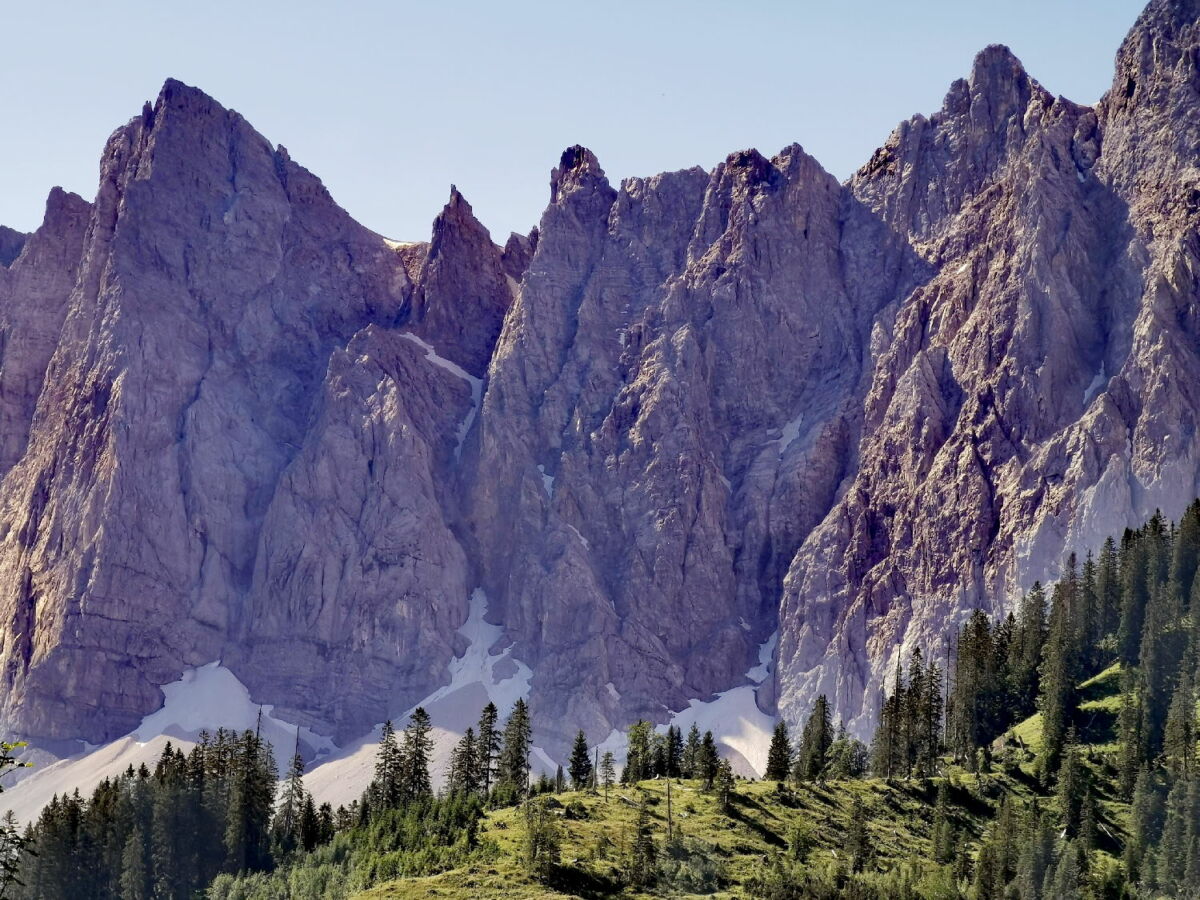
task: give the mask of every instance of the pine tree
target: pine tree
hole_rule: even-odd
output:
[[[639,720],[629,727],[627,742],[627,753],[625,766],[622,773],[622,783],[632,784],[653,776],[653,763],[651,753],[651,724],[643,720]]]
[[[1194,766],[1196,742],[1197,738],[1195,725],[1196,705],[1191,666],[1187,665],[1179,679],[1169,707],[1164,732],[1164,755],[1168,769],[1174,776],[1185,777],[1191,774]]]
[[[701,779],[705,790],[711,790],[718,772],[720,759],[712,732],[710,730],[705,732],[702,740],[697,762],[697,777]]]
[[[614,756],[611,751],[605,751],[600,761],[600,778],[604,791],[605,802],[609,801],[608,800],[609,791],[615,782],[616,777]]]
[[[668,777],[676,778],[681,777],[684,748],[682,733],[679,727],[672,725],[668,727],[666,738],[666,773]]]
[[[1196,795],[1191,778],[1178,778],[1167,795],[1165,820],[1159,845],[1156,862],[1156,880],[1159,891],[1166,896],[1186,896],[1185,889],[1188,878],[1189,851],[1200,810],[1193,808]]]
[[[846,840],[846,848],[851,860],[851,867],[854,872],[861,872],[871,854],[871,847],[866,809],[860,796],[856,793],[852,801]]]
[[[395,736],[394,727],[390,719],[383,724],[376,760],[374,779],[371,786],[372,802],[383,808],[392,809],[399,808],[403,801],[403,764],[402,755]]]
[[[627,867],[627,879],[634,888],[643,889],[652,885],[656,878],[657,849],[654,839],[647,805],[644,797],[639,805],[629,863]]]
[[[149,900],[152,896],[146,841],[140,826],[136,826],[126,842],[122,859],[122,868],[120,882],[122,899],[127,900]]]
[[[1059,772],[1057,796],[1062,823],[1068,837],[1076,837],[1082,818],[1082,813],[1087,800],[1090,788],[1089,772],[1080,759],[1073,730],[1067,739]]]
[[[228,867],[233,871],[257,871],[269,868],[271,862],[270,845],[270,825],[275,796],[277,778],[276,767],[270,746],[254,732],[246,731],[234,747],[233,780],[226,813],[225,844]]]
[[[1057,770],[1068,730],[1071,726],[1077,704],[1076,687],[1080,677],[1078,603],[1079,591],[1073,554],[1068,561],[1066,572],[1054,589],[1051,607],[1050,622],[1041,669],[1042,754],[1041,761],[1045,772],[1053,772]]]
[[[822,694],[817,697],[811,714],[805,725],[796,757],[794,775],[797,781],[814,781],[821,777],[825,771],[828,760],[829,750],[833,740],[832,720],[826,697]]]
[[[498,763],[498,781],[516,791],[519,796],[527,790],[530,769],[529,756],[531,745],[531,724],[528,708],[524,700],[518,698],[506,723],[503,734],[503,740]]]
[[[721,759],[718,765],[715,781],[715,785],[722,811],[728,812],[731,808],[735,785],[735,779],[731,763],[726,759]]]
[[[585,733],[581,728],[577,733],[569,760],[568,770],[573,787],[577,791],[585,789],[591,780],[593,765]]]
[[[523,808],[525,827],[524,857],[528,872],[536,879],[545,882],[550,880],[559,862],[561,842],[557,821],[542,797],[525,801]]]
[[[681,764],[682,777],[691,779],[701,777],[699,773],[699,767],[701,751],[701,736],[697,724],[693,722],[683,749]]]
[[[956,830],[950,815],[949,784],[944,780],[939,783],[936,799],[932,835],[932,855],[935,862],[944,865],[952,863],[957,849]]]
[[[400,786],[401,796],[404,802],[411,802],[433,796],[429,768],[429,760],[434,745],[430,736],[432,724],[428,713],[421,707],[417,707],[413,712],[404,733],[403,742],[400,753]]]
[[[1147,853],[1158,841],[1162,828],[1165,811],[1163,794],[1154,776],[1147,770],[1143,769],[1137,775],[1130,806],[1128,837],[1125,848],[1124,863],[1130,881],[1137,881],[1142,872]]]
[[[478,726],[476,744],[477,748],[476,753],[479,770],[475,780],[485,797],[489,794],[496,777],[496,768],[501,742],[501,737],[498,727],[498,712],[494,703],[489,702],[482,711]]]
[[[479,780],[481,769],[474,728],[468,727],[450,754],[447,788],[450,793],[466,795],[475,793],[481,789]]]
[[[780,782],[786,781],[790,774],[792,752],[786,722],[781,719],[775,726],[768,753],[766,769],[764,777],[768,780]]]
[[[273,826],[273,836],[277,856],[282,858],[295,851],[300,845],[300,816],[306,799],[311,800],[303,784],[304,762],[300,753],[296,752],[293,756],[280,798]]]

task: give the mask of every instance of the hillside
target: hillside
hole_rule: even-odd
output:
[[[622,889],[621,865],[635,831],[639,802],[645,801],[661,856],[667,857],[666,781],[654,780],[614,788],[608,800],[589,792],[557,793],[550,802],[562,828],[562,868],[548,886],[529,878],[522,859],[524,828],[519,809],[492,810],[483,818],[479,834],[480,847],[467,864],[430,877],[394,880],[354,896],[364,898],[498,898],[706,896],[717,898],[763,896],[761,882],[777,862],[823,874],[847,868],[852,801],[861,799],[867,815],[868,841],[872,851],[864,872],[886,883],[885,872],[904,873],[925,897],[955,897],[953,866],[933,866],[938,787],[948,786],[949,820],[961,836],[961,852],[973,859],[1002,799],[1053,804],[1054,796],[1039,785],[1037,770],[1041,716],[1037,713],[994,742],[995,762],[985,773],[975,774],[947,761],[947,775],[937,778],[857,779],[782,787],[772,782],[738,780],[730,811],[722,812],[719,798],[695,780],[678,780],[671,789],[675,828],[682,836],[681,875],[647,890]],[[1119,798],[1115,776],[1115,718],[1120,702],[1120,669],[1115,665],[1080,685],[1081,712],[1089,722],[1080,743],[1102,811],[1102,838],[1093,856],[1097,871],[1112,870],[1123,844],[1130,805]],[[796,853],[796,840],[809,849]],[[702,882],[715,889],[697,889]]]

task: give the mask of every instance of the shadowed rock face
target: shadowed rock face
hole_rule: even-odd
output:
[[[717,165],[612,184],[588,149],[568,148],[551,177],[550,202],[537,228],[498,247],[455,189],[426,244],[393,245],[351,221],[313,176],[209,97],[176,81],[108,142],[94,205],[56,190],[35,235],[0,230],[0,708],[5,728],[42,740],[114,737],[136,724],[184,668],[222,658],[261,703],[342,738],[409,707],[446,681],[472,590],[481,586],[516,658],[530,666],[538,742],[560,752],[581,724],[595,740],[640,715],[653,719],[741,683],[773,631],[780,633],[774,672],[757,699],[798,723],[819,691],[862,733],[874,720],[883,672],[914,646],[937,652],[969,609],[1003,609],[1036,579],[1054,578],[1062,559],[1160,508],[1173,516],[1199,491],[1197,281],[1200,11],[1182,0],[1151,3],[1121,48],[1113,89],[1094,110],[1048,94],[1004,47],[988,47],[934,115],[905,121],[855,177],[840,185],[797,145],[769,158],[748,149]]]

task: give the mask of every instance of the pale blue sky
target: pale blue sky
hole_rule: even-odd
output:
[[[857,3],[750,0],[644,0],[640,2],[344,2],[229,0],[72,2],[5,3],[0,68],[5,128],[0,140],[0,223],[30,231],[40,222],[45,195],[53,184],[94,197],[99,156],[108,133],[136,114],[168,75],[196,85],[236,110],[324,180],[337,200],[362,223],[394,239],[424,240],[454,181],[498,240],[535,224],[548,198],[548,174],[564,147],[579,142],[594,150],[612,180],[699,164],[708,169],[733,150],[754,146],[769,154],[796,140],[841,179],[863,164],[901,118],[937,109],[950,82],[968,72],[973,55],[988,43],[1007,43],[1047,89],[1082,103],[1094,103],[1111,82],[1113,54],[1143,5],[1139,0],[863,0]]]

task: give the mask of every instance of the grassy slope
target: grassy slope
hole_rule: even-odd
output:
[[[725,898],[746,896],[740,886],[760,871],[771,855],[786,850],[790,833],[797,824],[808,829],[816,847],[808,858],[814,862],[829,861],[843,853],[851,800],[858,794],[867,807],[877,866],[883,870],[903,860],[929,859],[933,809],[939,779],[886,781],[872,779],[799,786],[782,797],[773,782],[739,782],[733,815],[722,814],[715,796],[701,792],[697,782],[678,782],[672,787],[675,822],[687,839],[703,841],[724,864],[730,889],[710,896]],[[542,898],[572,896],[614,896],[618,866],[633,830],[639,791],[646,794],[660,848],[666,836],[665,781],[647,781],[636,787],[617,787],[606,804],[603,797],[580,793],[555,795],[562,805],[577,799],[587,811],[585,819],[562,818],[564,877],[557,889],[539,885],[525,875],[520,859],[523,828],[517,809],[496,810],[486,815],[481,832],[481,849],[471,864],[436,876],[392,881],[359,896],[366,898]],[[997,743],[997,749],[1019,737],[1028,750],[1013,746],[1007,764],[998,764],[982,779],[953,767],[949,773],[954,818],[973,849],[1001,795],[1025,800],[1042,795],[1036,776],[1036,751],[1040,738],[1040,715],[1019,724]],[[1086,762],[1093,772],[1102,810],[1102,852],[1117,854],[1127,815],[1126,804],[1118,800],[1112,785],[1116,774],[1110,762],[1116,714],[1119,707],[1119,671],[1113,667],[1081,685],[1081,723]],[[652,896],[626,891],[622,897]]]

